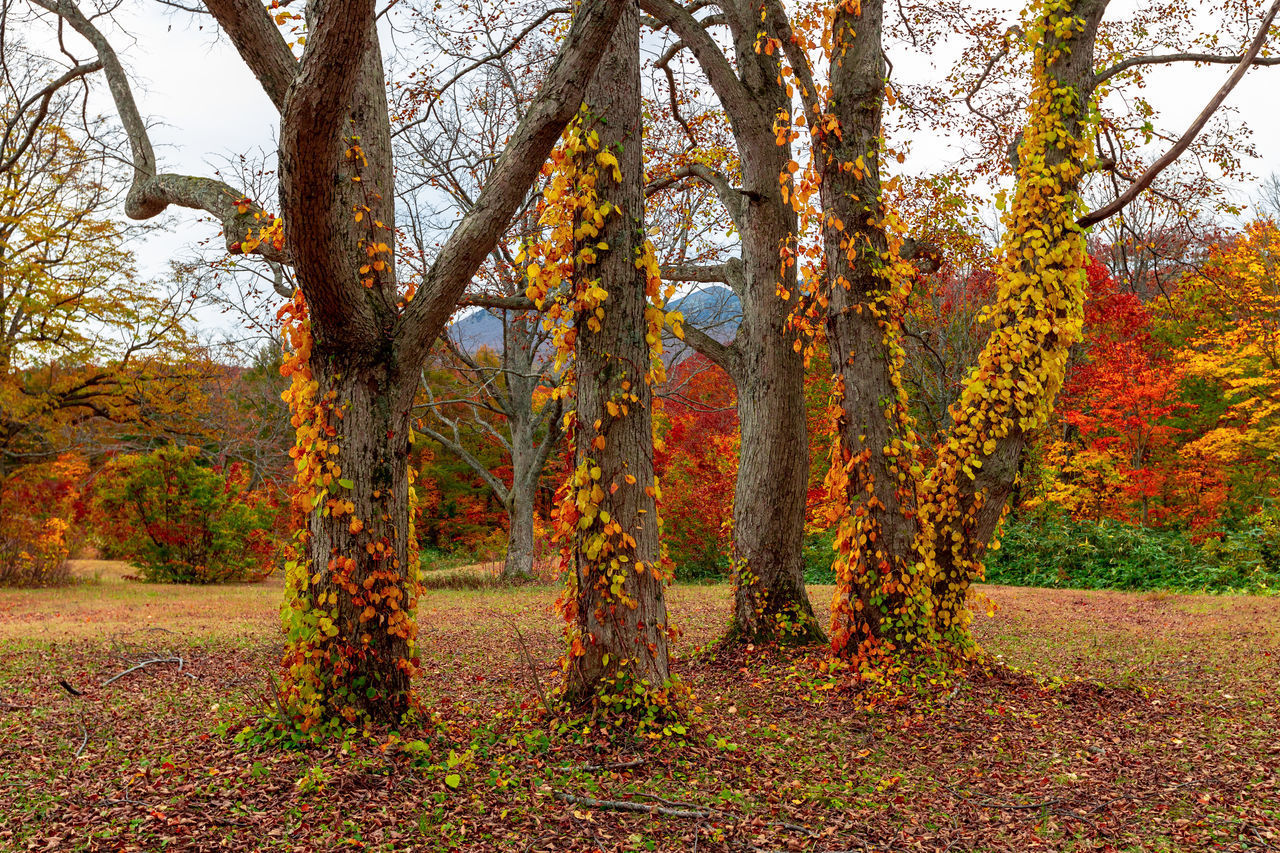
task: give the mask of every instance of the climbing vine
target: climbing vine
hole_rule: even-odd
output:
[[[283,612],[287,641],[279,709],[288,717],[282,727],[307,738],[327,734],[332,729],[367,730],[374,721],[367,709],[392,694],[401,698],[392,704],[401,707],[413,701],[408,686],[417,671],[414,612],[418,595],[418,547],[415,534],[417,503],[411,466],[408,470],[409,529],[397,532],[389,523],[394,485],[376,486],[372,492],[372,514],[357,512],[355,475],[367,476],[369,472],[344,472],[340,461],[345,421],[351,408],[341,374],[317,375],[327,368],[318,361],[305,297],[299,289],[279,313],[287,353],[280,372],[291,380],[283,396],[289,407],[296,442],[290,453],[296,467],[292,503],[295,537],[286,567],[287,597]],[[367,229],[356,264],[362,285],[371,290],[381,285],[380,277],[389,271],[391,249],[384,241],[385,225],[368,217],[372,200],[353,206],[352,219]],[[346,153],[357,181],[364,156],[355,140]],[[395,656],[387,678],[379,682],[381,668],[367,666],[370,660],[390,654]],[[328,532],[323,541],[335,543],[320,557],[314,541],[322,527]],[[413,297],[412,285],[402,290],[397,308],[403,308]],[[405,563],[399,559],[397,537],[405,537]]]
[[[645,625],[636,586],[646,578],[661,585],[667,581],[660,559],[642,556],[643,547],[611,510],[621,505],[614,495],[625,489],[655,514],[661,495],[657,478],[642,483],[630,469],[609,470],[605,452],[612,429],[649,406],[647,389],[665,380],[662,334],[665,325],[680,336],[682,317],[664,307],[673,290],[663,284],[652,245],[646,239],[639,244],[634,264],[645,280],[644,337],[648,352],[648,364],[638,365],[612,354],[605,356],[608,367],[596,380],[609,389],[598,418],[583,425],[577,403],[565,414],[565,426],[575,458],[574,467],[558,491],[553,538],[559,545],[566,586],[558,604],[566,624],[566,649],[562,662],[568,683],[577,667],[598,668],[590,702],[597,712],[638,722],[644,733],[660,735],[671,730],[682,691],[673,682],[655,683],[644,674],[652,669],[642,656],[658,652],[642,643],[633,652],[599,651],[587,625],[610,623],[620,637],[627,632],[619,626],[631,619],[642,634],[651,628],[671,639],[667,623]],[[540,238],[525,247],[529,283],[527,294],[542,312],[556,348],[556,362],[572,380],[579,367],[574,356],[584,336],[602,334],[610,301],[609,283],[591,273],[604,253],[617,250],[601,237],[612,219],[626,215],[600,193],[603,174],[620,184],[623,177],[617,153],[602,144],[595,119],[585,108],[565,131],[548,167],[540,212]],[[565,695],[571,705],[585,697]],[[567,394],[568,380],[557,393]]]
[[[1083,209],[1077,186],[1092,157],[1086,134],[1092,119],[1078,89],[1059,81],[1056,70],[1070,50],[1072,38],[1082,31],[1085,21],[1073,15],[1070,0],[1047,0],[1036,8],[1026,34],[1028,43],[1034,45],[1032,94],[1019,155],[1016,193],[1004,216],[1005,236],[998,258],[996,299],[983,319],[995,328],[950,415],[955,425],[921,491],[919,536],[916,547],[928,578],[934,624],[948,643],[959,648],[972,647],[965,599],[971,582],[983,578],[982,556],[986,542],[979,517],[990,500],[1005,500],[991,493],[997,477],[1012,482],[1012,471],[1000,470],[984,478],[979,474],[983,466],[1015,467],[1022,436],[1046,423],[1065,376],[1069,348],[1081,338],[1087,280],[1085,235],[1076,222]],[[1005,509],[1000,509],[989,533],[994,536]]]
[[[859,62],[878,68],[878,36],[857,2],[837,3],[801,18],[797,29],[784,32],[791,44],[767,40],[763,49],[785,48],[802,71],[784,70],[801,82],[807,111],[794,122],[809,128],[814,154],[804,171],[794,162],[779,179],[807,228],[820,228],[825,245],[802,247],[814,302],[826,306],[827,338],[834,373],[831,412],[837,437],[826,484],[838,509],[836,589],[832,610],[832,650],[838,657],[865,658],[877,652],[922,648],[965,654],[973,649],[966,602],[971,582],[982,577],[982,554],[997,529],[1025,434],[1044,423],[1064,376],[1068,348],[1080,335],[1085,277],[1078,183],[1091,154],[1085,139],[1089,118],[1078,88],[1060,80],[1071,40],[1085,27],[1068,0],[1046,0],[1032,8],[1026,32],[1034,51],[1032,100],[1020,149],[1016,193],[1005,218],[1006,234],[999,256],[997,300],[984,318],[995,330],[950,414],[954,427],[933,450],[934,464],[927,474],[903,382],[902,318],[917,274],[904,255],[903,227],[887,207],[879,172],[894,154],[877,134],[880,98],[893,104],[893,88],[865,93],[857,108],[834,96],[835,74],[845,74],[844,86],[863,85]],[[815,85],[805,52],[820,48],[832,58],[833,84]],[[780,116],[776,127],[780,145],[796,136],[789,116]],[[795,323],[812,323],[807,315],[792,317]]]

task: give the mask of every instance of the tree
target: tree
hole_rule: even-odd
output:
[[[1271,219],[1251,223],[1243,233],[1212,248],[1204,266],[1181,282],[1175,303],[1189,333],[1181,360],[1187,373],[1211,384],[1222,396],[1225,405],[1219,418],[1181,450],[1186,459],[1208,459],[1214,468],[1234,473],[1243,482],[1251,504],[1275,482],[1271,473],[1280,457],[1280,290],[1276,271],[1280,270],[1280,229]]]
[[[732,633],[744,641],[809,641],[823,638],[804,587],[802,553],[809,466],[801,334],[792,318],[799,306],[796,257],[798,221],[784,182],[792,156],[789,135],[779,135],[778,121],[790,116],[790,100],[777,55],[758,41],[763,6],[760,0],[721,0],[715,13],[696,18],[696,9],[667,0],[641,0],[643,9],[676,36],[657,64],[666,68],[673,110],[678,96],[669,63],[687,50],[697,62],[729,120],[737,147],[741,186],[711,166],[697,152],[665,180],[700,181],[714,188],[741,242],[741,256],[716,267],[678,265],[662,271],[671,280],[725,282],[741,299],[742,319],[735,340],[726,346],[691,324],[685,339],[729,374],[736,388],[741,438],[734,502],[733,557],[735,597]],[[713,33],[726,29],[732,48],[732,61]]]
[[[728,571],[726,556],[739,442],[733,385],[725,372],[698,353],[670,367],[668,381],[659,393],[661,442],[656,457],[661,482],[664,543],[676,573],[682,579],[716,577]]]
[[[485,341],[494,351],[483,355],[464,332],[478,317],[461,318],[441,340],[439,362],[452,373],[451,391],[444,400],[433,398],[430,383],[424,381],[418,429],[475,471],[506,510],[508,538],[503,577],[509,581],[532,577],[535,551],[535,500],[549,456],[561,438],[562,401],[545,393],[561,381],[551,364],[549,336],[526,293],[528,260],[515,260],[520,247],[535,239],[541,180],[526,194],[508,229],[471,281],[461,305],[483,307],[500,321],[501,341]],[[494,167],[492,152],[500,147],[529,110],[536,90],[536,79],[554,57],[554,37],[547,31],[558,25],[553,9],[460,7],[449,25],[430,20],[423,37],[446,55],[467,56],[466,39],[482,41],[487,62],[464,80],[448,65],[401,94],[413,116],[399,130],[401,173],[410,178],[407,265],[412,269],[431,257],[428,247],[440,219],[450,221],[470,210]],[[498,445],[511,462],[509,475],[501,474],[468,449],[465,433],[479,432]],[[438,121],[420,124],[421,114],[430,111]],[[439,91],[439,97],[423,101],[423,91]],[[513,34],[504,42],[504,30]]]
[[[256,0],[210,0],[205,4],[281,114],[279,141],[280,218],[219,180],[162,173],[121,61],[104,34],[73,0],[32,0],[90,43],[102,64],[130,146],[134,172],[125,212],[135,219],[153,218],[172,205],[205,211],[221,221],[231,251],[251,252],[292,265],[301,295],[290,305],[292,400],[298,482],[308,521],[301,535],[305,551],[292,570],[288,675],[283,702],[302,729],[333,721],[394,722],[410,707],[414,628],[410,615],[415,592],[409,557],[410,503],[407,457],[413,399],[425,359],[471,277],[502,234],[562,128],[577,111],[583,88],[621,12],[613,2],[583,2],[538,97],[513,135],[472,211],[459,222],[412,295],[399,285],[394,251],[395,199],[389,116],[374,0],[306,5],[306,46],[296,59],[268,9]]]
[[[210,372],[207,361],[184,327],[190,308],[181,295],[140,279],[125,245],[129,231],[109,215],[117,199],[109,186],[111,176],[103,157],[49,117],[23,137],[23,149],[6,149],[10,164],[0,175],[0,403],[0,480],[27,465],[48,463],[73,450],[105,450],[122,439],[121,424],[146,433],[194,431],[202,396],[197,384]]]
[[[273,536],[275,506],[271,496],[251,493],[248,473],[238,463],[225,470],[215,469],[201,458],[200,448],[167,446],[145,455],[127,455],[114,458],[94,486],[94,502],[99,531],[114,541],[124,556],[138,566],[145,578],[152,581],[201,584],[262,579],[275,570],[278,545]]]
[[[424,417],[417,423],[420,431],[467,465],[493,493],[507,514],[507,551],[502,574],[504,580],[529,579],[533,574],[535,551],[535,501],[547,462],[561,437],[562,399],[553,399],[543,383],[547,378],[545,354],[541,352],[546,336],[540,331],[538,318],[529,312],[501,312],[504,343],[499,354],[486,350],[471,352],[449,332],[443,367],[454,381],[444,391],[457,391],[445,399],[438,399],[430,377],[424,375]],[[492,465],[468,449],[464,434],[468,432],[479,433],[482,438],[497,444],[511,462],[509,479],[493,469]]]
[[[645,239],[638,7],[626,1],[621,20],[586,93],[582,110],[557,152],[542,215],[544,241],[529,250],[543,262],[529,266],[529,294],[559,327],[554,337],[560,359],[572,357],[576,407],[568,416],[575,465],[564,487],[558,522],[567,572],[567,588],[562,600],[569,644],[563,697],[572,706],[600,706],[646,718],[669,701],[668,634],[653,458],[652,385],[658,377],[665,314],[648,300],[658,300],[661,284],[651,246]]]
[[[1179,400],[1186,369],[1152,339],[1150,313],[1134,294],[1121,291],[1102,265],[1091,260],[1088,266],[1088,291],[1079,360],[1069,368],[1057,407],[1055,434],[1044,449],[1049,467],[1059,469],[1047,500],[1099,521],[1104,517],[1135,521],[1144,526],[1161,522],[1175,513],[1168,500],[1177,471],[1176,441],[1183,431],[1172,423],[1175,417],[1185,417],[1194,406]]]
[[[1083,211],[1078,190],[1093,161],[1088,134],[1091,99],[1100,83],[1119,71],[1094,72],[1094,45],[1107,0],[1065,0],[1032,5],[1024,37],[1032,53],[1032,94],[1017,151],[1017,180],[996,269],[996,298],[987,318],[993,330],[951,413],[953,425],[925,473],[901,378],[900,307],[911,276],[902,266],[910,254],[884,206],[881,175],[884,159],[882,112],[886,89],[882,44],[883,8],[880,2],[844,3],[805,22],[821,41],[792,26],[780,1],[769,0],[767,18],[798,82],[814,150],[815,178],[820,184],[828,292],[827,337],[842,411],[838,421],[839,454],[829,480],[849,508],[839,536],[838,591],[833,610],[832,650],[847,657],[879,648],[940,647],[962,653],[970,647],[964,598],[1004,512],[1029,432],[1045,422],[1063,378],[1068,350],[1079,335],[1084,295],[1084,228],[1119,212],[1186,150],[1240,77],[1257,59],[1280,3],[1271,5],[1246,52],[1220,60],[1237,65],[1228,81],[1184,135],[1114,199],[1095,212]],[[808,49],[830,45],[830,87],[818,86]]]

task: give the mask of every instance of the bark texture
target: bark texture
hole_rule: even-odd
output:
[[[667,621],[663,581],[656,567],[660,556],[653,460],[651,392],[646,379],[651,354],[646,339],[646,272],[636,266],[643,245],[644,213],[639,44],[639,10],[633,0],[623,0],[624,13],[587,92],[583,110],[583,127],[599,133],[599,151],[612,153],[619,162],[621,180],[615,180],[611,169],[597,166],[595,149],[580,153],[580,170],[599,169],[598,197],[616,207],[591,245],[607,244],[593,263],[577,262],[575,286],[596,278],[608,292],[601,318],[592,311],[577,314],[575,360],[577,401],[575,463],[594,483],[578,487],[598,490],[598,513],[589,528],[578,527],[574,540],[575,597],[571,613],[578,641],[570,656],[564,697],[572,704],[589,704],[612,687],[613,679],[627,679],[660,690],[669,677]],[[610,414],[609,404],[625,403],[626,413]],[[592,318],[600,319],[598,332],[587,327]]]
[[[746,642],[805,642],[823,639],[804,585],[803,544],[810,465],[804,392],[805,364],[796,344],[799,335],[787,322],[798,298],[796,265],[783,261],[788,249],[796,246],[797,214],[781,194],[780,181],[793,154],[789,143],[779,145],[773,123],[790,105],[776,56],[756,49],[762,5],[758,0],[720,2],[724,15],[710,18],[728,23],[738,64],[731,66],[722,49],[690,11],[668,0],[641,0],[645,9],[673,30],[703,68],[729,118],[741,161],[742,188],[733,188],[725,178],[696,163],[688,174],[715,187],[741,235],[741,257],[727,269],[706,270],[735,289],[742,306],[742,320],[734,342],[727,347],[697,332],[685,335],[688,343],[726,370],[736,387],[741,446],[734,500],[733,552],[735,595],[731,636]],[[700,270],[671,269],[671,278],[699,280]]]
[[[844,4],[834,14],[830,98],[819,104],[808,59],[790,31],[780,3],[770,0],[772,21],[799,76],[821,169],[825,248],[830,289],[826,332],[841,408],[832,478],[843,486],[850,514],[841,534],[842,564],[833,612],[832,643],[836,654],[851,654],[868,642],[888,639],[900,645],[948,636],[964,605],[972,565],[979,561],[995,530],[1014,485],[1025,437],[1022,427],[978,423],[988,415],[959,412],[951,437],[995,436],[974,452],[949,456],[944,446],[936,469],[923,479],[915,462],[914,437],[899,374],[899,333],[889,261],[894,250],[885,229],[879,168],[885,76],[882,38],[883,0],[865,0],[855,8]],[[1067,40],[1051,25],[1041,50],[1051,57],[1049,76],[1075,97],[1064,118],[1067,134],[1078,135],[1088,98],[1094,36],[1107,0],[1079,0],[1058,15],[1084,21]],[[1029,233],[1049,233],[1073,197],[1082,169],[1076,169],[1074,181],[1041,202],[1042,222],[1019,223]],[[1027,259],[1019,271],[1029,283],[1039,279],[1042,258]],[[985,381],[1005,382],[998,356]],[[1052,167],[1070,155],[1060,145],[1046,158]],[[1015,303],[1000,322],[1014,324],[1020,318]],[[1052,336],[1044,342],[1045,353],[1063,344]],[[1019,185],[1019,192],[1038,192],[1035,181]],[[1033,408],[1046,402],[1031,395],[1022,405]],[[1004,361],[1016,386],[1020,369]]]
[[[876,534],[850,569],[851,594],[858,600],[833,607],[833,637],[881,635],[887,618],[906,606],[907,588],[884,596],[881,588],[886,576],[910,571],[914,533],[913,493],[899,477],[902,458],[883,452],[897,442],[909,441],[895,357],[886,344],[896,337],[886,259],[890,244],[884,230],[879,159],[886,68],[882,48],[883,0],[864,0],[858,15],[843,5],[834,17],[830,99],[827,109],[839,122],[839,134],[824,134],[821,149],[822,205],[826,216],[823,235],[830,280],[827,325],[829,356],[841,398],[841,412],[837,424],[839,457],[832,462],[844,469],[846,501],[864,529]]]
[[[410,707],[414,629],[412,618],[408,542],[411,534],[407,459],[410,420],[402,385],[392,359],[371,359],[362,364],[329,360],[315,378],[333,397],[335,413],[341,412],[336,459],[351,487],[331,486],[332,497],[351,504],[347,513],[312,513],[309,523],[308,551],[311,577],[303,595],[311,613],[328,613],[338,633],[318,638],[318,659],[332,664],[328,672],[321,672],[332,704],[354,708],[375,722],[395,723]]]

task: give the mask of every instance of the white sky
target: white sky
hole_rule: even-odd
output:
[[[277,135],[278,115],[228,41],[218,36],[212,19],[173,11],[151,0],[126,0],[118,16],[120,26],[112,34],[116,49],[131,72],[140,109],[152,122],[152,132],[161,170],[207,175],[225,158],[264,147],[270,150]],[[1258,179],[1280,169],[1280,67],[1253,69],[1227,101],[1252,128],[1261,159],[1245,165]],[[1147,95],[1162,108],[1165,127],[1182,131],[1231,72],[1230,65],[1201,68],[1171,66],[1152,70]],[[137,248],[139,264],[145,275],[166,275],[170,258],[191,254],[185,247],[216,236],[216,225],[200,222],[198,214],[171,208],[171,226],[141,239]],[[945,146],[932,139],[914,140],[908,168],[923,172],[946,156]],[[931,69],[899,65],[899,76],[922,79]],[[1010,0],[985,0],[997,8],[1014,9],[1018,4]],[[110,113],[112,106],[102,90],[97,108]],[[1241,201],[1253,197],[1254,186],[1238,187]],[[274,200],[262,200],[270,208]]]

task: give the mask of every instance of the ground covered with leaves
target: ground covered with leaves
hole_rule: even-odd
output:
[[[991,665],[939,683],[896,675],[881,681],[827,668],[821,655],[714,646],[729,614],[727,587],[675,587],[670,594],[671,621],[685,629],[675,670],[694,692],[697,712],[686,726],[655,743],[608,737],[588,723],[545,720],[539,695],[555,686],[559,638],[551,588],[429,592],[422,603],[424,716],[393,738],[293,751],[234,739],[270,696],[270,676],[279,658],[278,583],[212,588],[157,587],[126,580],[104,563],[99,581],[69,590],[0,592],[0,850],[331,850],[680,851],[1280,850],[1280,599],[987,588],[996,613],[977,622]]]

